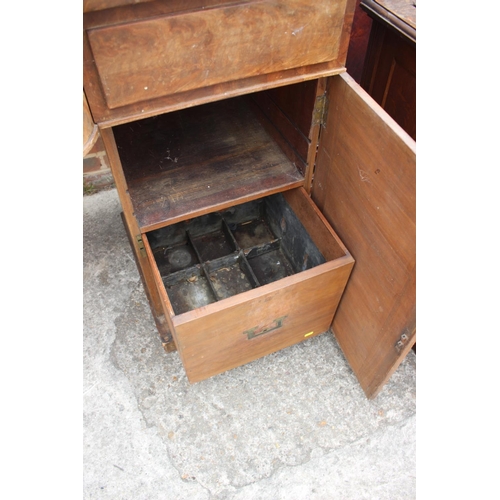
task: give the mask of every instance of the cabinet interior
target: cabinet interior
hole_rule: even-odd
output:
[[[302,186],[309,175],[308,157],[311,149],[316,147],[311,138],[313,123],[313,111],[318,85],[317,79],[289,86],[201,105],[113,127],[113,131],[136,218],[142,231],[148,231],[271,194]]]
[[[164,285],[175,313],[180,314],[270,283],[325,263],[326,259],[314,243],[299,219],[281,193],[271,196],[232,207],[226,210],[209,214],[175,224],[147,233],[147,238]],[[331,254],[340,256],[346,253],[338,244],[336,250]]]

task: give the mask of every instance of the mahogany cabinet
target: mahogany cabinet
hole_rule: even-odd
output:
[[[190,381],[194,383],[331,329],[367,396],[374,398],[415,342],[415,143],[345,72],[345,61],[354,6],[353,0],[287,1],[161,0],[84,0],[84,89],[94,122],[98,125],[110,162],[123,210],[123,219],[165,351],[178,350]]]

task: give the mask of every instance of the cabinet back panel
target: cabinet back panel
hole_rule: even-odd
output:
[[[318,83],[317,79],[253,94],[252,99],[265,117],[299,157],[302,163],[307,163],[311,142],[309,138],[311,127]]]

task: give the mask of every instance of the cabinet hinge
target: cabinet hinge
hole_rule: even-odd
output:
[[[317,97],[316,98],[313,114],[313,125],[320,125],[325,128],[326,126],[326,122],[328,110],[328,99],[326,93],[322,95]]]
[[[138,235],[137,234],[136,239],[138,250],[139,252],[142,257],[146,257],[146,252],[142,238],[142,235]]]
[[[395,345],[395,348],[398,353],[400,353],[408,342],[409,340],[409,335],[405,333],[403,333],[400,338]]]

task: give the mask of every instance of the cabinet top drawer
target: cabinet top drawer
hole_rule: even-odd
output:
[[[149,102],[166,97],[214,86],[227,82],[242,82],[259,76],[277,74],[289,70],[327,63],[324,69],[337,68],[337,72],[343,69],[343,45],[344,22],[347,0],[310,2],[302,0],[275,1],[205,2],[196,0],[189,2],[149,2],[86,14],[84,23],[87,39],[84,44],[86,54],[84,58],[90,66],[84,79],[92,89],[86,90],[92,109],[95,91],[100,90],[100,106],[111,111]],[[100,121],[98,112],[93,109],[94,116]],[[302,70],[300,80],[307,78]]]

